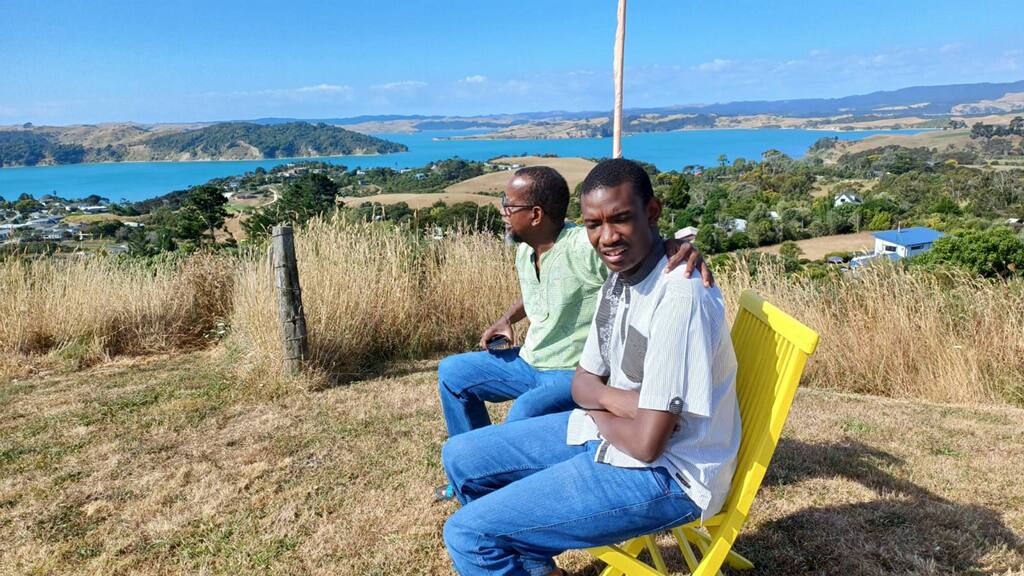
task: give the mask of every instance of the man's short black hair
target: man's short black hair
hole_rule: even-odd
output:
[[[569,190],[566,180],[555,170],[546,166],[531,166],[519,169],[514,173],[514,177],[523,177],[528,183],[524,191],[527,196],[527,201],[531,204],[541,207],[546,215],[555,222],[559,223],[564,222],[569,202]]]
[[[591,170],[582,183],[581,195],[585,195],[598,188],[613,188],[627,182],[632,184],[633,191],[640,196],[642,203],[645,204],[654,197],[652,184],[649,176],[644,168],[636,162],[621,158],[601,161]]]

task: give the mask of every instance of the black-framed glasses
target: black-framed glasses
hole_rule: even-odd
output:
[[[502,194],[500,201],[502,212],[504,215],[508,216],[517,211],[512,209],[533,208],[537,204],[511,204],[510,200],[506,194]]]

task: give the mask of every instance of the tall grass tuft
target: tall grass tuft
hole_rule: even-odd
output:
[[[309,339],[311,369],[338,380],[355,376],[383,360],[421,356],[472,347],[482,327],[497,318],[518,291],[510,253],[496,237],[457,233],[441,241],[428,241],[415,232],[385,224],[352,222],[334,218],[314,221],[296,235],[296,254]],[[267,255],[252,254],[240,264],[235,290],[232,320],[233,343],[248,355],[247,367],[261,378],[272,378],[282,363],[282,350]]]
[[[990,280],[951,270],[938,274],[891,265],[872,266],[854,275],[836,275],[823,281],[795,278],[764,262],[753,271],[742,258],[738,265],[719,271],[718,279],[734,313],[736,300],[743,289],[751,288],[819,332],[822,337],[819,348],[808,369],[806,379],[811,385],[839,390],[896,397],[960,403],[1003,402],[1024,406],[1024,280]]]
[[[113,355],[150,353],[192,348],[204,344],[204,335],[229,314],[234,272],[229,258],[207,254],[198,254],[178,261],[168,263],[80,257],[27,260],[12,257],[0,260],[0,351],[8,360],[29,355],[54,353],[82,363],[90,363]]]

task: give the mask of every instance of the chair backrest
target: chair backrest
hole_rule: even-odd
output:
[[[748,290],[741,295],[740,306],[731,334],[738,363],[736,386],[742,426],[742,435],[737,464],[729,497],[720,512],[721,522],[709,528],[711,543],[696,574],[717,572],[745,521],[776,447],[791,406],[806,360],[815,351],[819,335],[753,292]]]

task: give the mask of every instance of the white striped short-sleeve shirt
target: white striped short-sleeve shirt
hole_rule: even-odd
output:
[[[739,446],[741,430],[735,387],[736,361],[725,317],[724,305],[719,288],[705,288],[699,276],[687,278],[682,267],[664,274],[666,259],[660,242],[633,277],[613,273],[603,286],[597,309],[580,362],[581,369],[606,378],[607,385],[640,392],[639,408],[664,411],[679,415],[679,424],[661,457],[653,463],[638,461],[603,439],[596,456],[598,462],[624,467],[665,467],[707,517],[718,512],[729,492]],[[575,445],[600,438],[596,424],[583,410],[575,410],[570,417],[567,442]]]

